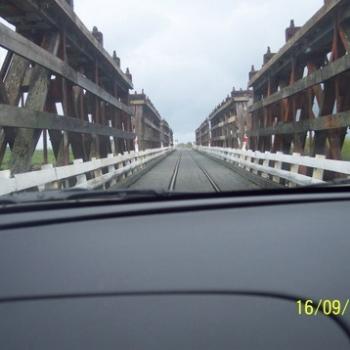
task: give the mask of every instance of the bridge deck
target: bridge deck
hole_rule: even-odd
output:
[[[231,191],[251,189],[257,188],[257,186],[228,168],[221,165],[217,162],[193,150],[182,149],[178,149],[158,164],[129,188],[134,189],[145,189],[170,190],[172,185],[175,192],[196,192]]]

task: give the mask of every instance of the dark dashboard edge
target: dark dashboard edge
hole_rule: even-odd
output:
[[[18,213],[63,209],[72,209],[92,207],[99,207],[109,205],[144,203],[173,202],[192,200],[229,199],[243,199],[257,197],[287,195],[291,196],[295,195],[336,194],[350,194],[350,186],[324,186],[312,186],[308,187],[286,188],[280,188],[252,190],[212,193],[176,193],[176,192],[149,198],[142,196],[139,198],[124,199],[105,197],[82,200],[41,201],[35,202],[27,202],[12,204],[0,205],[0,214]]]
[[[144,207],[150,204],[150,201],[140,203],[143,208],[135,208],[129,203],[118,203],[119,205],[123,204],[128,206],[127,210],[118,210],[118,205],[113,206],[113,211],[106,213],[102,212],[94,214],[89,213],[84,215],[84,214],[46,219],[24,220],[20,222],[0,224],[0,230],[9,230],[30,227],[35,227],[71,223],[83,221],[89,221],[137,216],[143,216],[163,214],[168,214],[226,209],[234,209],[254,207],[283,205],[338,202],[340,201],[344,202],[350,200],[350,193],[336,191],[333,193],[326,192],[330,196],[325,196],[326,193],[308,193],[301,195],[295,195],[284,193],[284,196],[273,195],[267,196],[234,197],[228,198],[217,198],[195,199],[178,201],[155,201],[148,207]],[[68,209],[67,207],[55,208],[45,209],[47,210]],[[106,205],[114,205],[110,201],[103,204]],[[79,206],[75,206],[76,210],[83,209]]]

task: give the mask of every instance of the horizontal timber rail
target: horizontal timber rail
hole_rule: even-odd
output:
[[[282,123],[278,124],[274,127],[268,127],[258,131],[251,131],[247,133],[250,136],[266,136],[287,134],[293,134],[304,133],[310,131],[316,131],[336,129],[347,127],[350,125],[350,111],[345,112],[327,116],[290,123]]]
[[[214,147],[207,147],[197,146],[196,149],[201,152],[205,153],[217,158],[236,165],[265,179],[271,181],[291,187],[296,186],[304,186],[325,183],[324,178],[325,171],[329,171],[350,177],[350,162],[325,159],[324,155],[318,155],[314,157],[301,156],[300,154],[287,155],[279,152],[275,153],[266,152],[264,153],[256,151],[235,149]]]
[[[276,55],[275,55],[265,64],[263,68],[254,75],[248,84],[251,86],[261,79],[264,75],[268,75],[269,70],[274,66],[279,66],[279,60],[289,55],[290,53],[299,42],[303,40],[305,41],[309,41],[308,37],[315,29],[319,28],[327,17],[332,16],[335,10],[348,1],[346,0],[327,0],[324,5],[303,27],[298,30],[279,51]],[[343,16],[347,13],[342,12],[341,16]]]
[[[35,63],[64,78],[76,85],[88,91],[98,97],[102,100],[129,114],[132,112],[130,107],[121,102],[82,74],[76,71],[58,57],[52,55],[48,51],[33,43],[29,40],[6,27],[4,24],[0,23],[0,46],[14,53],[27,59],[33,63]]]
[[[91,189],[106,188],[111,186],[142,169],[151,161],[167,154],[172,151],[172,147],[159,149],[149,150],[137,153],[133,151],[122,155],[115,156],[111,153],[106,159],[96,159],[86,162],[80,159],[74,161],[74,164],[60,167],[54,167],[50,164],[44,165],[41,170],[18,174],[11,176],[10,171],[0,171],[0,195],[4,195],[27,190],[34,190],[38,191],[70,188],[77,189]]]
[[[90,32],[75,14],[71,1],[61,0],[43,1],[33,0],[0,0],[0,17],[4,20],[0,25],[0,46],[7,51],[0,70],[0,166],[10,171],[11,175],[22,174],[34,169],[33,156],[37,149],[44,148],[42,164],[49,164],[49,150],[52,149],[56,166],[69,166],[76,158],[87,162],[93,159],[105,159],[110,154],[127,154],[135,149],[135,135],[132,123],[132,110],[129,104],[129,91],[132,87],[132,76],[127,68],[125,74],[121,68],[120,59],[114,51],[112,58],[103,47],[103,34],[95,27]],[[5,165],[4,158],[8,159]]]
[[[281,89],[281,90],[271,95],[252,105],[249,109],[250,112],[253,112],[257,110],[275,103],[304,91],[306,89],[311,88],[316,85],[323,83],[341,74],[350,70],[350,56],[347,55],[329,64],[322,69],[317,71],[289,86]]]
[[[85,134],[91,134],[105,136],[109,136],[132,140],[134,139],[134,133],[124,131],[108,127],[103,125],[90,123],[86,121],[70,117],[65,117],[51,113],[45,112],[36,112],[23,108],[13,107],[8,105],[0,104],[0,125],[6,127],[11,127],[33,129],[44,129],[68,131],[69,132]]]

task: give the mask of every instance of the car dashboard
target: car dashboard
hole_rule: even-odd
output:
[[[151,201],[132,203],[94,202],[87,204],[66,203],[66,205],[30,206],[21,209],[5,208],[0,215],[0,348],[8,349],[216,349],[349,349],[350,310],[339,316],[319,314],[310,316],[298,312],[298,301],[340,300],[345,303],[350,297],[350,281],[348,213],[350,195],[345,191],[316,191],[309,193],[272,194]]]

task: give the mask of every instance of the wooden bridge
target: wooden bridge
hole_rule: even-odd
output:
[[[121,60],[114,51],[112,56],[103,48],[103,35],[97,28],[87,29],[74,12],[73,1],[57,0],[0,0],[0,44],[6,54],[0,72],[0,194],[7,194],[21,191],[74,188],[96,189],[126,187],[140,189],[158,189],[172,191],[222,191],[271,186],[294,186],[314,184],[350,175],[350,163],[341,157],[350,122],[350,4],[348,0],[330,0],[301,28],[292,21],[286,31],[286,43],[276,54],[269,48],[264,56],[261,70],[250,70],[248,89],[233,90],[209,115],[196,131],[196,146],[194,150],[173,148],[173,131],[144,92],[130,94],[133,84],[129,69],[122,70]],[[33,154],[39,147],[43,147],[43,159],[39,167],[32,163]],[[48,150],[53,150],[55,160],[49,164]],[[9,159],[8,166],[4,168],[5,153]]]
[[[285,32],[286,44],[276,53],[272,53],[270,46],[263,58],[263,64],[260,70],[256,70],[253,66],[249,74],[249,86],[251,90],[241,92],[249,101],[249,108],[245,111],[242,107],[242,101],[237,99],[235,91],[216,107],[196,131],[197,144],[203,151],[238,162],[240,165],[266,179],[285,184],[305,184],[349,176],[349,164],[342,155],[350,123],[350,2],[346,0],[326,0],[318,12],[302,27],[296,27],[293,19]],[[208,146],[233,147],[225,153],[224,149],[208,150]]]
[[[113,149],[117,152],[132,150],[134,136],[131,123],[131,110],[128,104],[129,90],[132,86],[132,77],[128,70],[124,73],[120,67],[120,61],[116,54],[112,57],[103,49],[103,35],[95,28],[90,33],[73,11],[71,2],[61,1],[0,1],[0,14],[13,28],[0,23],[0,45],[8,51],[1,69],[1,93],[0,124],[3,128],[0,141],[0,163],[7,147],[11,152],[10,168],[12,175],[31,170],[31,159],[41,136],[44,144],[44,162],[47,163],[48,136],[50,138],[57,165],[67,165],[69,161],[69,149],[71,148],[74,159],[86,159],[106,157]],[[59,112],[64,115],[58,116]]]
[[[87,181],[93,180],[99,173],[98,167],[106,158],[110,168],[111,158],[128,159],[134,153],[137,137],[143,140],[143,135],[153,131],[154,125],[149,121],[156,112],[159,124],[157,134],[150,136],[153,142],[150,148],[169,147],[172,143],[172,131],[167,122],[162,119],[146,95],[145,114],[135,117],[129,90],[133,88],[132,77],[128,68],[124,72],[121,68],[121,61],[114,50],[112,56],[103,48],[103,35],[95,26],[90,32],[75,14],[72,1],[6,0],[0,2],[0,15],[3,20],[0,24],[0,46],[6,50],[0,73],[0,165],[5,170],[1,172],[0,176],[13,186],[16,178],[34,170],[39,174],[32,161],[33,154],[39,146],[43,148],[42,171],[54,167],[49,164],[48,150],[53,149],[55,167],[70,166],[74,161],[75,171],[79,163],[90,164],[90,168],[96,170],[87,174]],[[60,183],[60,176],[55,177],[56,187],[71,186],[67,181]],[[135,130],[140,121],[149,124],[141,130]],[[9,158],[8,167],[3,162],[5,155]],[[25,185],[18,184],[15,188],[26,188],[30,181]],[[101,175],[108,171],[108,167],[100,169]],[[27,179],[33,178],[33,173],[25,175]],[[142,144],[140,150],[149,154]],[[3,193],[6,186],[2,185]]]

